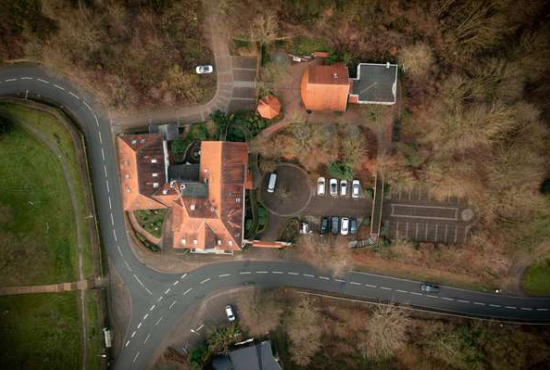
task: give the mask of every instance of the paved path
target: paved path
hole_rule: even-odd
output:
[[[75,290],[84,291],[91,289],[100,288],[106,286],[106,281],[102,279],[95,280],[83,280],[76,282],[69,282],[63,283],[42,285],[24,286],[4,287],[0,287],[0,296],[32,294],[51,293],[56,293],[72,291],[77,291]]]
[[[169,107],[155,110],[151,110],[125,116],[111,116],[114,132],[119,132],[133,128],[142,128],[152,124],[175,122],[182,125],[206,121],[210,114],[217,110],[225,112],[234,112],[240,110],[254,110],[256,106],[256,92],[257,58],[230,56],[227,39],[228,33],[222,22],[216,20],[214,15],[207,18],[211,32],[212,49],[215,59],[215,71],[217,79],[217,89],[213,98],[207,104],[181,107]]]

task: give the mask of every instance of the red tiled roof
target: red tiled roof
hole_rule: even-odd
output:
[[[302,78],[301,87],[301,94],[304,105],[307,110],[319,110],[342,111],[346,111],[348,97],[350,89],[350,81],[347,67],[342,64],[328,65],[309,65]]]

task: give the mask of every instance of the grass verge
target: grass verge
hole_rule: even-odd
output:
[[[76,291],[57,294],[42,294],[0,297],[0,311],[2,315],[0,322],[0,368],[5,369],[76,369],[80,367],[80,327]]]
[[[97,369],[101,368],[101,362],[106,360],[101,357],[97,356],[102,354],[102,332],[99,326],[98,310],[99,292],[90,289],[86,294],[86,315],[87,321],[86,325],[87,341],[87,360],[86,358],[87,369]]]
[[[546,296],[550,295],[550,259],[546,259],[546,260],[536,263],[530,266],[528,270],[523,279],[522,284],[524,291],[531,295],[540,296]]]

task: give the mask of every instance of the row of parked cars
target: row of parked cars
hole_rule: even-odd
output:
[[[321,221],[320,230],[320,234],[326,234],[330,231],[332,234],[336,235],[340,234],[345,235],[351,234],[352,235],[356,234],[358,230],[358,223],[355,217],[347,218],[349,217],[343,217],[334,216],[330,217],[323,217]]]
[[[338,180],[334,178],[329,180],[329,192],[331,196],[337,196],[338,194],[341,196],[346,196],[348,193],[348,180],[340,180],[338,187]],[[319,177],[317,181],[317,195],[322,196],[326,195],[326,181],[324,177]],[[360,184],[359,180],[353,180],[351,184],[351,194],[352,198],[358,198],[360,190]]]

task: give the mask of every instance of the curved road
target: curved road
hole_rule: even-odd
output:
[[[420,283],[412,281],[377,275],[353,272],[341,279],[322,274],[309,265],[284,262],[232,262],[209,265],[184,275],[165,274],[154,271],[141,263],[132,252],[125,230],[117,170],[116,156],[110,121],[105,115],[100,105],[87,93],[78,89],[69,81],[34,65],[18,65],[0,69],[0,96],[13,96],[47,102],[56,105],[68,113],[81,128],[87,139],[90,167],[103,247],[111,263],[122,278],[130,294],[132,307],[128,330],[124,335],[123,348],[114,366],[119,369],[145,369],[151,365],[152,357],[158,345],[190,306],[213,291],[251,282],[261,287],[276,286],[287,286],[348,295],[355,297],[406,304],[422,308],[465,315],[537,323],[550,323],[550,298],[532,298],[510,297],[445,287],[437,294],[426,294],[420,291]]]

